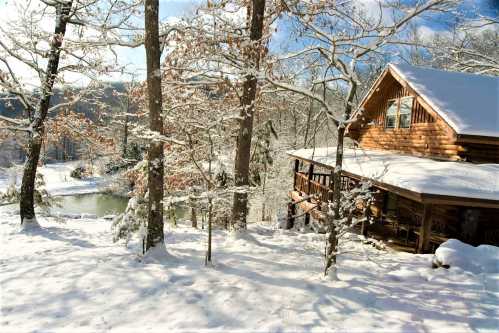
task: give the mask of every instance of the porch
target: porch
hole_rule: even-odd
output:
[[[396,249],[414,253],[433,252],[438,246],[449,238],[457,238],[472,244],[497,244],[499,240],[499,226],[494,222],[499,210],[499,200],[482,199],[423,193],[391,184],[395,179],[400,184],[409,184],[415,180],[422,182],[425,170],[408,174],[406,165],[401,165],[400,160],[413,159],[407,166],[414,168],[414,163],[426,167],[422,162],[430,164],[429,169],[435,170],[435,166],[445,166],[450,164],[424,159],[401,156],[390,156],[394,162],[398,162],[402,175],[382,165],[386,172],[381,176],[374,177],[369,174],[365,175],[361,171],[376,174],[377,170],[371,166],[379,153],[368,155],[369,161],[363,163],[359,161],[359,157],[364,158],[369,152],[364,151],[360,154],[347,152],[341,179],[342,190],[354,187],[362,177],[370,178],[377,193],[373,204],[369,207],[368,212],[375,220],[374,224],[364,227],[360,232],[372,238],[384,240],[387,245]],[[294,217],[304,215],[306,225],[312,218],[320,222],[325,222],[325,211],[327,203],[332,200],[332,173],[334,169],[334,161],[328,155],[326,159],[315,150],[314,155],[288,153],[294,159],[293,188],[289,193],[291,200],[288,206],[288,226],[294,225]],[[430,185],[437,189],[439,180],[434,173],[426,177],[434,181]],[[438,175],[448,182],[455,170],[451,170]],[[384,175],[390,182],[382,181]],[[448,188],[442,187],[441,190],[449,192]],[[491,191],[487,191],[487,195],[491,196]],[[467,173],[467,178],[474,175]],[[297,213],[298,207],[303,212]],[[351,159],[356,159],[354,164]]]
[[[333,191],[332,172],[314,172],[314,164],[309,164],[307,173],[299,170],[294,172],[293,190],[288,193],[292,201],[288,205],[288,216],[290,227],[294,224],[296,216],[304,215],[305,224],[309,224],[311,218],[325,224],[327,204],[333,197]],[[388,246],[398,251],[414,253],[422,253],[424,248],[418,249],[422,226],[421,225],[422,217],[419,213],[414,215],[418,221],[411,220],[411,223],[401,223],[401,217],[394,212],[383,211],[384,196],[388,194],[384,190],[376,189],[379,191],[375,196],[374,204],[369,207],[369,214],[377,221],[371,225],[358,225],[356,228],[358,232],[368,237],[385,241]],[[427,244],[429,252],[448,239],[436,234],[431,234]],[[358,179],[347,176],[341,176],[341,190],[347,190],[353,188],[358,183]],[[295,169],[299,169],[300,161],[297,161]],[[298,212],[297,208],[300,208],[302,212]]]

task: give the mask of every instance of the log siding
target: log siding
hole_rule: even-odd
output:
[[[432,109],[428,103],[394,73],[387,71],[378,81],[372,91],[363,104],[363,116],[348,127],[348,134],[358,146],[368,149],[386,150],[410,155],[450,160],[458,160],[476,163],[499,163],[499,140],[492,140],[480,137],[471,139],[464,137],[459,137],[451,127]],[[410,128],[386,128],[386,113],[390,101],[394,99],[399,100],[405,97],[413,97]],[[399,120],[397,116],[397,124]]]
[[[424,156],[455,160],[463,159],[459,154],[464,148],[456,143],[456,138],[449,126],[433,112],[425,107],[422,103],[422,99],[408,86],[404,86],[393,77],[387,74],[371,97],[364,105],[364,119],[350,128],[350,137],[356,140],[358,145],[367,149],[373,149],[384,150],[418,156]],[[395,99],[399,100],[405,97],[413,97],[410,128],[386,128],[385,119],[389,101]]]

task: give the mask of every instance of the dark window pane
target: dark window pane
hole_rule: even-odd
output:
[[[385,125],[386,128],[393,128],[395,127],[396,119],[396,115],[387,115]]]
[[[397,105],[396,101],[392,100],[393,101],[389,101],[387,110],[386,115],[396,115],[397,111]]]
[[[401,114],[400,117],[400,122],[399,127],[402,128],[409,128],[411,124],[411,115],[410,113],[408,114]]]

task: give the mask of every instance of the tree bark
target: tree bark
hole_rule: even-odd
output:
[[[241,100],[241,111],[240,115],[242,119],[240,125],[238,136],[235,161],[235,186],[239,188],[235,191],[233,199],[232,216],[232,222],[235,230],[242,230],[246,229],[246,222],[248,211],[248,196],[247,189],[240,188],[249,186],[249,167],[253,126],[254,105],[256,97],[257,79],[253,72],[246,76],[243,86],[243,94]],[[258,43],[262,37],[265,6],[265,0],[252,0],[252,8],[250,34],[250,39],[252,43],[248,52],[248,60],[252,64],[251,69],[258,70],[260,59],[260,44]]]
[[[211,264],[212,262],[212,235],[213,205],[213,200],[211,196],[208,199],[208,238],[207,251],[205,261],[205,265]]]
[[[147,80],[149,115],[149,127],[151,131],[155,132],[159,135],[163,135],[162,102],[160,61],[159,24],[158,13],[159,15],[159,5],[158,0],[145,0],[145,42],[147,69]],[[145,251],[146,251],[158,244],[162,244],[164,240],[163,223],[163,192],[164,160],[163,143],[158,140],[151,140],[148,150],[148,190],[149,194],[148,207],[148,221]]]
[[[191,225],[193,228],[197,228],[197,217],[196,206],[195,199],[191,197]]]
[[[32,132],[28,140],[27,153],[27,159],[25,163],[22,181],[20,199],[20,207],[21,225],[26,222],[34,222],[36,218],[34,208],[34,202],[35,180],[40,153],[43,141],[44,129],[44,124],[48,111],[53,90],[54,81],[57,77],[60,57],[61,49],[66,30],[73,1],[72,0],[62,3],[58,3],[56,9],[56,24],[54,34],[51,41],[49,57],[47,65],[46,74],[42,86],[41,97],[37,109],[34,114],[31,124]]]
[[[337,143],[335,167],[333,174],[333,186],[332,215],[330,211],[326,214],[328,233],[325,258],[325,275],[328,275],[330,268],[336,264],[338,245],[338,235],[335,224],[340,218],[341,190],[341,181],[343,157],[344,141],[346,127],[346,123],[338,123]],[[350,87],[346,101],[344,119],[349,119],[352,112],[352,107],[357,88],[357,85],[355,81],[350,81]]]
[[[125,158],[127,157],[128,136],[128,114],[126,114],[125,117],[124,129],[123,144],[123,148],[122,157]],[[128,102],[126,112],[128,113]]]

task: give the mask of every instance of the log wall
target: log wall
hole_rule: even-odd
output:
[[[364,120],[350,128],[350,136],[356,140],[361,147],[368,149],[376,149],[392,151],[417,156],[428,156],[446,159],[458,160],[463,147],[457,144],[453,131],[442,119],[426,109],[421,98],[408,86],[403,86],[388,74],[369,100],[364,104]],[[408,96],[414,97],[410,128],[385,128],[385,115],[389,100]]]
[[[460,151],[459,155],[463,160],[468,161],[474,163],[499,163],[499,145],[489,144],[467,143],[461,143],[462,151]]]
[[[407,85],[400,83],[389,71],[381,81],[364,104],[364,113],[362,118],[349,127],[349,136],[356,141],[362,148],[392,151],[411,155],[445,159],[466,161],[474,163],[499,163],[499,140],[490,143],[486,137],[469,142],[465,140],[457,141],[455,132],[421,97]],[[414,97],[410,128],[385,128],[385,118],[389,100],[409,96]]]

